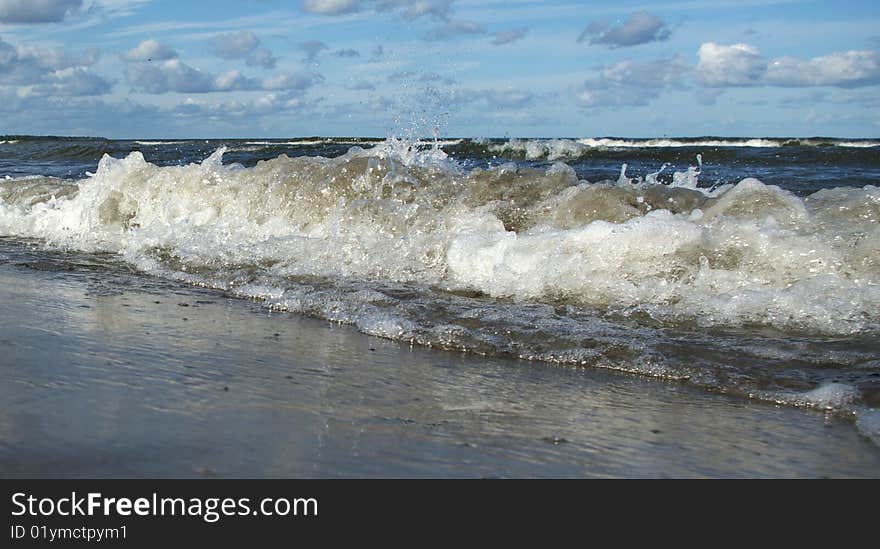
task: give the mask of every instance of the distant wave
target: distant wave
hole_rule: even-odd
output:
[[[289,146],[320,145],[328,143],[336,143],[336,141],[323,139],[314,139],[312,140],[279,141],[247,141],[243,144],[247,145],[276,146]]]
[[[880,141],[862,140],[846,140],[815,138],[788,138],[784,139],[776,138],[670,138],[638,139],[631,140],[608,138],[584,138],[576,140],[581,144],[593,147],[650,147],[654,148],[673,147],[757,147],[818,146],[857,147],[875,147],[880,146]]]
[[[493,140],[474,141],[486,147],[488,151],[496,154],[516,156],[531,160],[547,159],[552,160],[578,158],[598,150],[631,149],[725,148],[776,148],[797,146],[802,147],[816,147],[869,148],[880,147],[880,141],[862,140],[794,139],[747,138],[738,139],[718,138],[694,139],[686,138],[636,139],[602,138],[581,138],[577,139],[513,139],[501,142]]]
[[[155,146],[174,145],[186,143],[190,141],[179,140],[175,141],[135,141],[136,144],[144,146]]]

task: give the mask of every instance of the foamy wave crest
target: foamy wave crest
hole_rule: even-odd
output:
[[[759,138],[664,138],[642,139],[600,138],[582,138],[578,139],[514,139],[501,143],[489,144],[488,149],[493,153],[524,158],[528,160],[554,160],[579,158],[599,149],[641,149],[664,148],[734,148],[738,147],[757,148],[774,148],[792,146],[815,147],[871,148],[880,146],[880,141],[862,140],[846,140],[811,138],[789,139]]]
[[[762,326],[824,334],[849,334],[877,330],[880,314],[880,190],[876,187],[827,189],[803,199],[754,179],[708,192],[680,173],[677,186],[621,180],[592,183],[579,181],[573,169],[559,162],[548,169],[524,169],[511,165],[468,171],[440,151],[392,140],[368,150],[355,147],[339,158],[278,157],[249,168],[222,164],[223,148],[199,164],[158,168],[136,152],[118,160],[105,155],[94,175],[76,183],[47,178],[0,181],[0,234],[42,238],[52,246],[117,252],[141,269],[225,288],[271,287],[284,294],[297,280],[372,281],[383,284],[407,284],[522,303],[591,309],[614,318],[648,318],[658,322],[696,326]],[[396,338],[413,328],[405,323],[392,330],[393,321],[371,329]]]
[[[181,141],[179,140],[175,141],[135,141],[136,144],[143,146],[157,146],[172,145],[176,145],[180,144],[187,143],[187,141]]]

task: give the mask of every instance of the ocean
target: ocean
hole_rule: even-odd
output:
[[[621,372],[742,399],[819,410],[854,423],[863,437],[880,440],[880,177],[880,140],[816,138],[702,138],[441,139],[424,141],[366,138],[159,140],[0,136],[0,259],[8,265],[57,273],[87,269],[107,280],[163,288],[157,281],[213,291],[255,304],[278,320],[294,314],[352,326],[362,333],[436,352],[459,352],[488,361],[513,358],[537,366]]]

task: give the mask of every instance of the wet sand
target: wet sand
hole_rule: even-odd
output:
[[[265,310],[255,303],[204,290],[96,266],[2,257],[0,268],[0,477],[787,477],[880,477],[880,448],[859,434],[851,421],[815,411],[783,407],[707,392],[680,384],[606,372],[437,351],[366,336],[347,326]]]

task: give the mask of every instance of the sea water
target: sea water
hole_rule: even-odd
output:
[[[442,349],[636,373],[782,404],[817,408],[853,417],[864,435],[876,437],[880,382],[880,141],[868,140],[748,138],[628,139],[448,139],[426,142],[363,138],[332,138],[152,141],[14,137],[0,138],[0,237],[35,243],[45,249],[114,255],[137,271],[254,300],[268,308],[352,325],[366,334]]]

